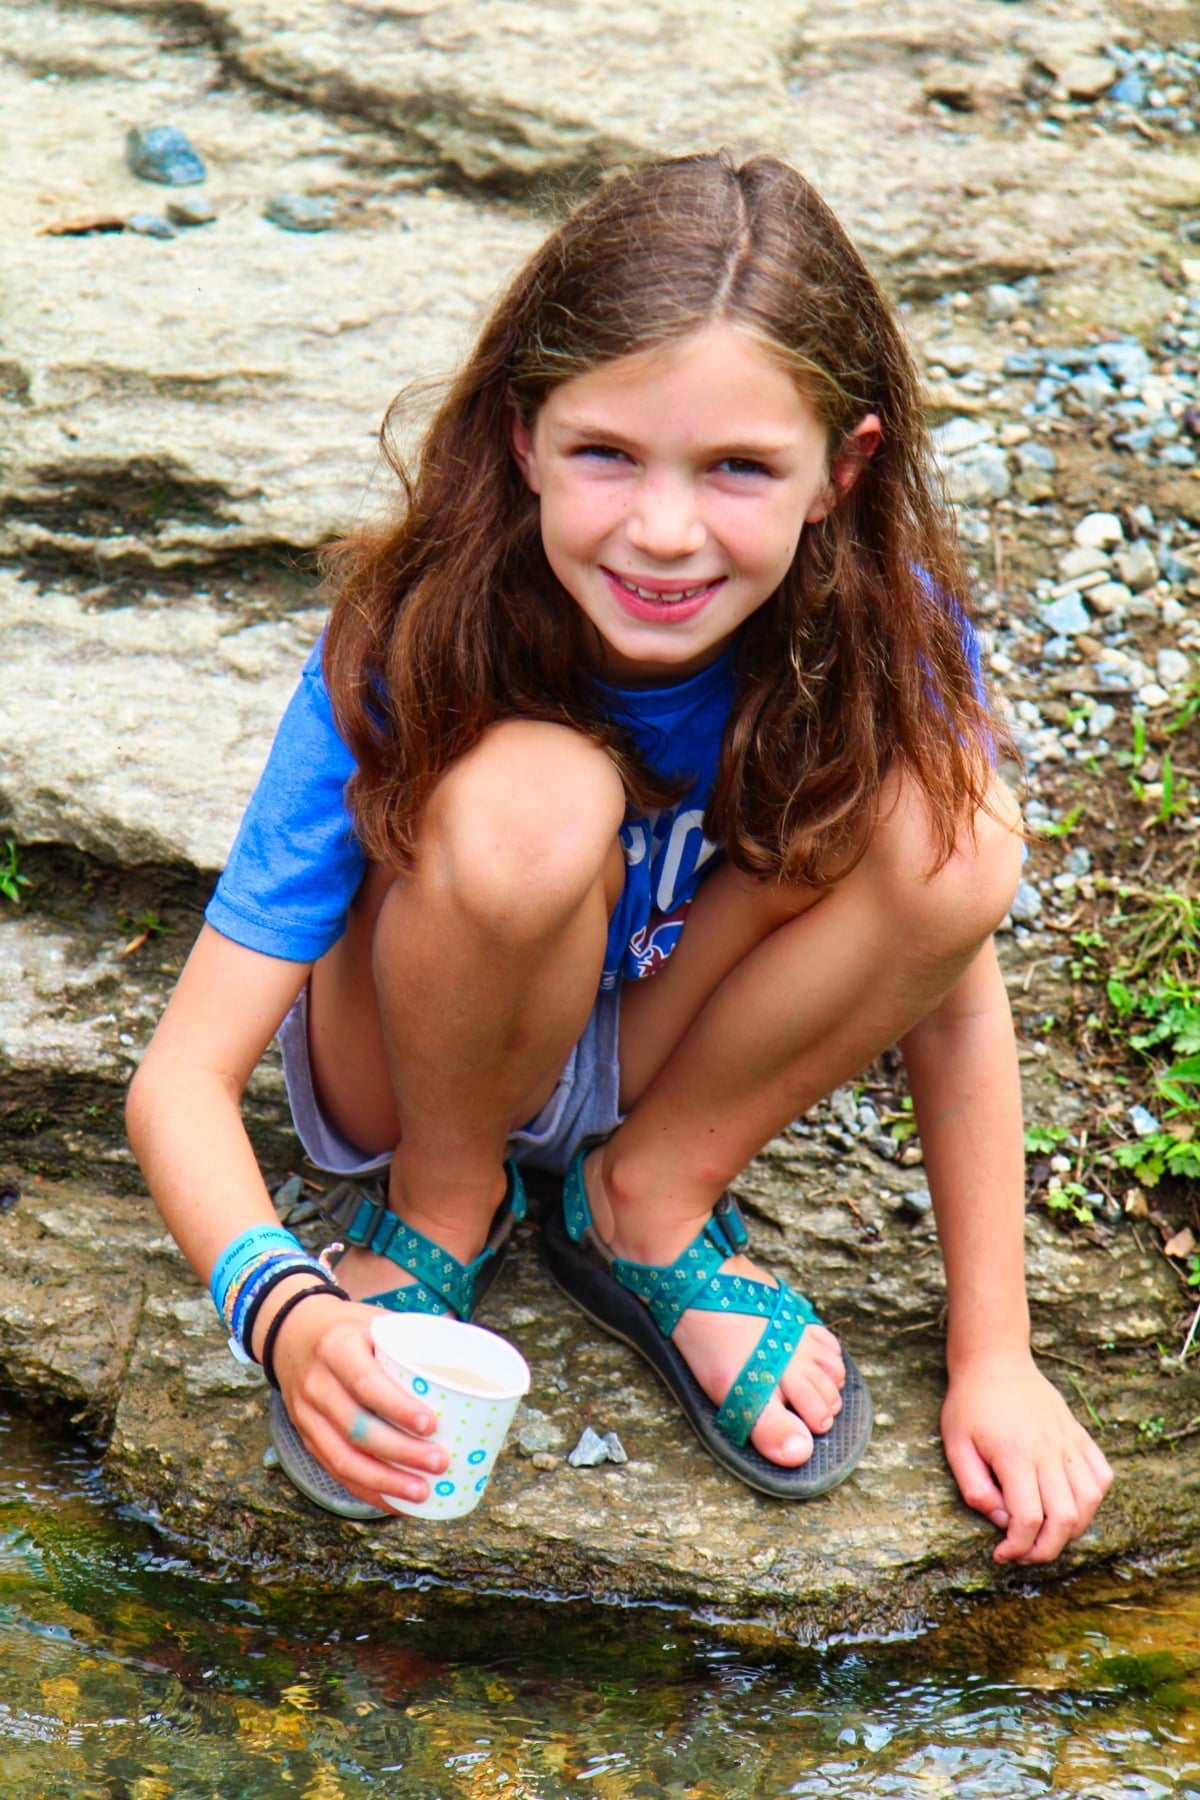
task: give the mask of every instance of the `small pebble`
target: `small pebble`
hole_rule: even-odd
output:
[[[215,221],[217,214],[211,202],[204,195],[196,194],[169,200],[166,207],[167,217],[174,225],[187,228],[199,227]]]
[[[1088,630],[1091,624],[1091,616],[1078,592],[1070,592],[1041,609],[1044,624],[1057,635],[1071,637]]]
[[[143,180],[174,186],[192,185],[205,179],[205,166],[182,131],[174,125],[161,125],[144,128],[132,128],[126,136],[126,160],[133,174]]]
[[[1192,660],[1186,653],[1174,648],[1164,648],[1158,651],[1156,659],[1156,671],[1160,685],[1168,690],[1186,683],[1192,673]]]
[[[1042,912],[1042,898],[1037,888],[1027,880],[1020,880],[1010,908],[1010,916],[1015,923],[1026,924],[1032,923]]]
[[[1139,1138],[1145,1138],[1160,1131],[1161,1127],[1156,1118],[1143,1105],[1136,1105],[1128,1110],[1127,1116],[1134,1131]]]
[[[304,196],[282,195],[271,198],[264,210],[264,217],[284,230],[303,233],[317,233],[330,229],[335,221],[336,203],[328,196]]]
[[[905,1190],[900,1197],[901,1210],[919,1218],[927,1216],[932,1211],[932,1197],[928,1187],[919,1187]]]
[[[159,239],[174,239],[177,235],[175,227],[162,215],[150,212],[140,212],[127,216],[124,228],[136,234]]]
[[[983,294],[984,317],[990,321],[1011,320],[1017,318],[1022,311],[1025,303],[1022,294],[1014,287],[1007,284],[996,283],[985,287]]]
[[[1124,532],[1119,518],[1112,513],[1097,512],[1086,515],[1076,526],[1073,534],[1075,542],[1078,546],[1102,549],[1123,542]]]
[[[548,1451],[539,1451],[534,1453],[531,1459],[533,1466],[541,1471],[548,1472],[555,1470],[561,1465],[562,1458]]]
[[[590,1426],[585,1428],[575,1449],[569,1453],[568,1461],[572,1467],[596,1467],[608,1462],[624,1464],[628,1459],[620,1440],[613,1431],[600,1436]]]

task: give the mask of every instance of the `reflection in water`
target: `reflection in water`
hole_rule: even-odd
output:
[[[791,1794],[866,1800],[879,1796],[1080,1797],[1086,1800],[1200,1800],[1200,1585],[1087,1600],[1058,1590],[1006,1601],[916,1642],[787,1657],[728,1648],[667,1615],[460,1601],[424,1593],[307,1606],[293,1595],[199,1578],[141,1528],[117,1519],[84,1452],[48,1442],[20,1421],[0,1419],[0,1794],[6,1800],[270,1800],[289,1793],[307,1800],[557,1800],[557,1796],[723,1800]]]

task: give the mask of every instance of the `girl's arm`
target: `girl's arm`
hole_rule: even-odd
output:
[[[1086,1529],[1113,1478],[1107,1460],[1033,1362],[1024,1277],[1024,1165],[1020,1086],[1011,1013],[993,942],[990,938],[945,998],[902,1042],[945,1264],[948,1300],[947,1364],[949,1383],[941,1420],[946,1455],[964,1498],[1006,1533],[994,1552],[996,1561],[1045,1562]]]
[[[166,1225],[197,1274],[207,1283],[223,1249],[244,1230],[279,1223],[241,1120],[240,1101],[250,1075],[308,976],[309,966],[267,956],[237,945],[205,924],[131,1087],[126,1111],[129,1137]],[[445,1466],[445,1451],[400,1433],[433,1431],[436,1421],[376,1367],[369,1332],[372,1310],[331,1297],[310,1299],[292,1311],[279,1334],[275,1365],[289,1413],[314,1454],[354,1492],[378,1505],[381,1481],[390,1492],[426,1498],[425,1482],[397,1474],[392,1461],[437,1474]],[[315,1279],[302,1271],[271,1290],[255,1323],[253,1348],[259,1357],[273,1317],[289,1296]],[[350,1432],[361,1429],[362,1408],[391,1423],[372,1427],[372,1443],[387,1463],[354,1447]]]

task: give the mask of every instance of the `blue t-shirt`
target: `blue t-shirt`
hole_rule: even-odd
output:
[[[321,668],[321,641],[311,651],[205,916],[219,933],[251,949],[296,962],[314,962],[339,940],[366,866],[344,795],[355,761],[338,732]],[[703,816],[717,773],[723,731],[735,698],[733,647],[718,660],[687,680],[662,688],[620,689],[600,684],[611,717],[629,733],[655,774],[691,781],[680,803],[628,819],[619,831],[627,868],[623,890],[609,924],[601,989],[655,973],[674,949],[704,872],[723,854],[703,833]],[[979,642],[965,614],[959,613],[964,644],[981,698],[983,689]]]
[[[320,642],[309,655],[205,916],[219,933],[255,951],[297,962],[314,962],[342,936],[349,907],[365,873],[365,858],[355,834],[344,791],[356,764],[338,732],[322,671]],[[691,786],[678,805],[625,822],[620,833],[627,871],[623,891],[610,923],[601,985],[605,988],[655,972],[677,942],[686,911],[705,869],[719,851],[702,834],[703,813],[716,773],[723,730],[734,698],[733,650],[694,677],[666,688],[625,690],[601,687],[615,721],[626,729],[657,774],[691,778]]]

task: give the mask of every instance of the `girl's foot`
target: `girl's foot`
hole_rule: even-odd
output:
[[[469,1265],[485,1247],[496,1212],[503,1202],[508,1186],[506,1173],[502,1170],[498,1174],[494,1205],[480,1224],[470,1217],[455,1218],[442,1211],[436,1216],[427,1216],[420,1208],[405,1201],[398,1204],[395,1180],[389,1185],[388,1208],[405,1224],[464,1265]],[[348,1245],[334,1265],[334,1275],[351,1300],[361,1301],[414,1284],[418,1277],[396,1261],[359,1246]]]
[[[835,1335],[823,1326],[808,1326],[777,1389],[760,1414],[749,1440],[768,1459],[784,1467],[800,1467],[812,1457],[814,1436],[828,1431],[842,1408],[841,1390],[845,1381],[844,1361]],[[691,1308],[682,1315],[672,1333],[672,1341],[710,1399],[719,1406],[760,1339],[766,1322],[757,1315],[715,1313]],[[705,1221],[700,1217],[675,1228],[673,1237],[631,1232],[627,1222],[623,1230],[603,1182],[601,1147],[586,1157],[583,1174],[588,1203],[597,1232],[611,1251],[620,1258],[661,1266],[671,1264],[689,1244]],[[772,1277],[742,1254],[725,1261],[722,1272],[776,1285]]]

